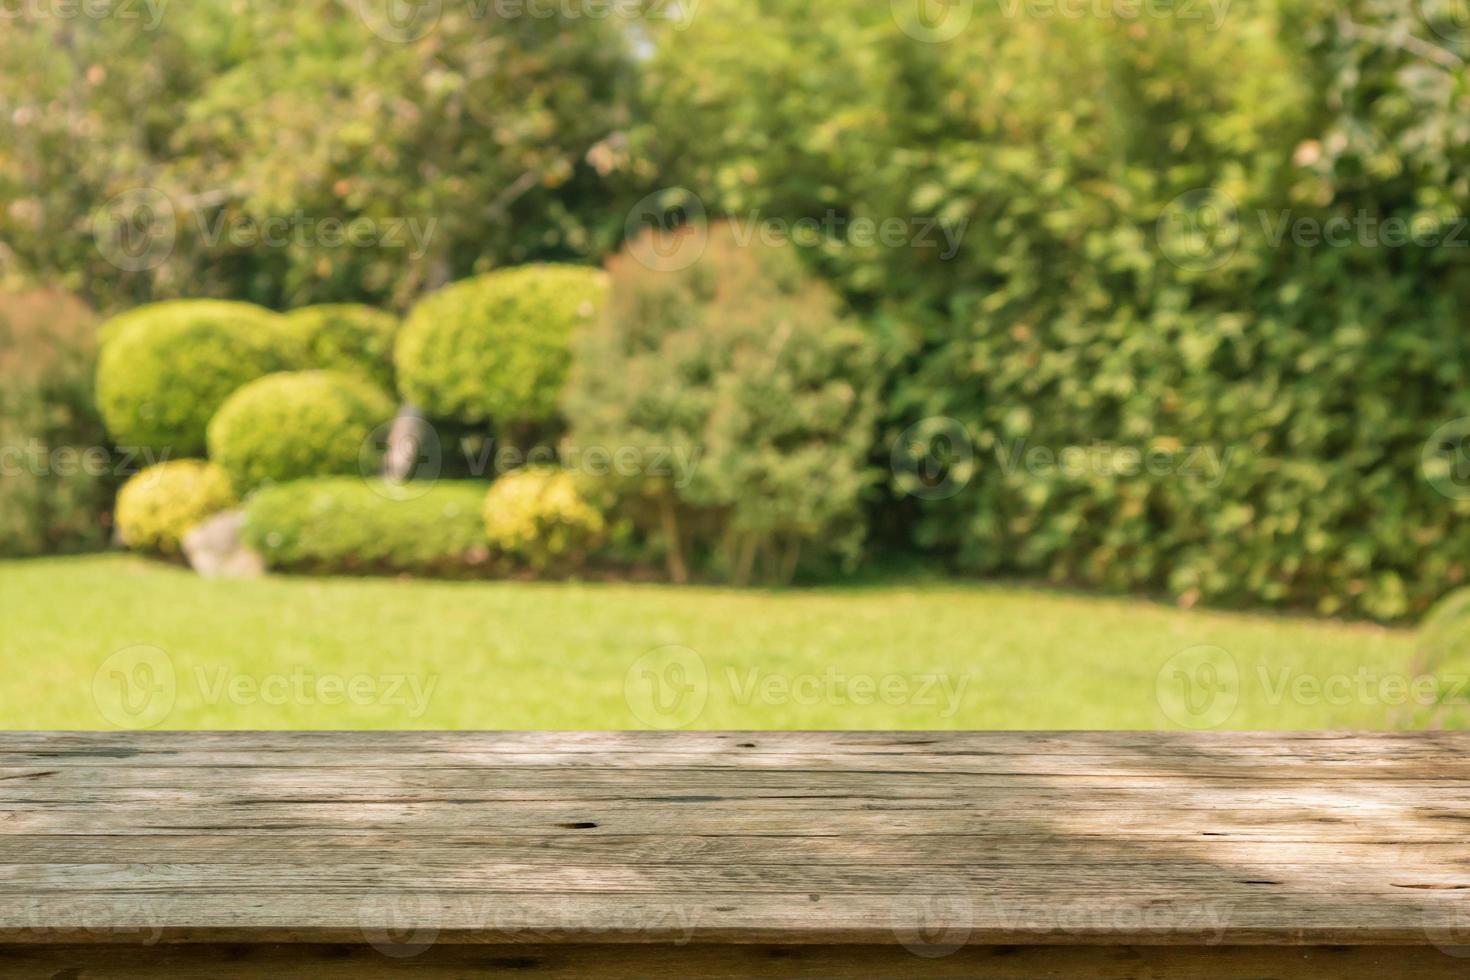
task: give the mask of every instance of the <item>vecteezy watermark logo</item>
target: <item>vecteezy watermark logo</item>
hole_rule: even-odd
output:
[[[971,936],[975,905],[966,883],[956,878],[947,878],[911,886],[894,896],[890,906],[890,924],[894,936],[905,949],[917,956],[925,958],[939,958],[950,955],[964,946]]]
[[[752,666],[726,665],[722,671],[711,670],[699,653],[682,646],[665,646],[640,656],[625,674],[625,698],[635,717],[652,729],[688,728],[698,720],[713,695],[721,703],[747,708],[756,705],[781,708],[899,706],[936,710],[931,713],[941,719],[952,719],[962,707],[971,676],[942,673],[863,673],[830,666],[820,671],[781,671]]]
[[[142,31],[149,32],[156,30],[161,23],[168,0],[0,0],[0,22],[23,19],[28,21],[85,19],[94,20],[142,21]]]
[[[1181,22],[1203,21],[1203,29],[1210,32],[1218,29],[1228,11],[1230,0],[1000,0],[1000,10],[1009,19],[1043,20],[1048,19],[1081,20],[1085,19],[1127,22],[1147,19],[1170,20]]]
[[[359,927],[364,938],[379,953],[395,959],[405,959],[417,956],[429,949],[438,938],[437,916],[442,905],[435,893],[424,891],[378,891],[365,896],[359,904],[358,915]]]
[[[702,447],[689,445],[606,445],[581,443],[568,438],[555,446],[544,444],[522,447],[490,437],[454,438],[453,432],[442,436],[429,421],[411,412],[403,412],[391,422],[376,427],[359,445],[359,473],[377,493],[391,500],[411,500],[428,493],[449,462],[458,473],[475,478],[496,478],[527,467],[559,468],[565,472],[600,479],[615,475],[620,478],[665,477],[676,490],[690,486],[704,453]]]
[[[1227,722],[1238,705],[1240,693],[1240,676],[1237,661],[1228,651],[1218,646],[1198,645],[1177,652],[1162,665],[1156,676],[1156,699],[1164,714],[1175,724],[1192,729],[1206,729],[1215,728]]]
[[[947,499],[959,493],[970,481],[976,470],[974,447],[964,425],[953,418],[938,416],[924,419],[904,430],[894,442],[891,451],[891,470],[899,492],[925,500]]]
[[[1236,204],[1230,196],[1212,188],[1202,188],[1185,192],[1175,198],[1164,208],[1156,223],[1156,236],[1160,249],[1168,261],[1184,270],[1205,271],[1220,267],[1233,256],[1241,241],[1241,228]]]
[[[1414,6],[1421,20],[1438,37],[1457,46],[1466,42],[1470,37],[1470,0],[1414,0]],[[1452,52],[1446,52],[1447,60],[1455,58]]]
[[[691,726],[703,713],[709,694],[709,676],[705,661],[696,651],[681,645],[667,645],[647,652],[634,661],[625,674],[624,687],[625,701],[639,722],[653,729],[677,729]]]
[[[404,501],[416,499],[430,492],[443,471],[443,444],[436,428],[419,414],[402,411],[395,419],[377,426],[363,441],[359,448],[359,472],[377,493],[391,500]]]
[[[895,22],[903,33],[916,40],[927,43],[942,43],[958,37],[970,23],[974,12],[974,0],[890,0],[890,10]]]
[[[1470,415],[1446,423],[1438,428],[1425,443],[1421,457],[1421,470],[1425,478],[1436,491],[1448,498],[1461,501],[1470,500]]]
[[[864,707],[879,704],[895,707],[905,705],[939,709],[938,717],[949,720],[960,710],[970,675],[953,676],[946,673],[905,674],[901,673],[872,674],[846,671],[830,665],[821,672],[784,673],[753,667],[742,670],[726,666],[724,681],[734,703],[743,706],[754,704],[809,707],[820,705]]]
[[[111,264],[122,271],[137,272],[155,269],[165,263],[173,253],[177,238],[178,215],[171,199],[159,189],[145,186],[124,191],[111,198],[93,215],[92,228],[94,240],[100,254]]]
[[[152,447],[61,446],[52,447],[34,438],[30,438],[22,445],[0,445],[0,477],[33,476],[37,477],[86,475],[95,477],[108,476],[128,477],[146,471],[170,458],[171,450],[167,447],[157,451]]]
[[[346,248],[369,249],[406,249],[415,260],[423,257],[429,249],[439,219],[314,216],[299,210],[289,214],[258,217],[222,207],[216,213],[199,204],[183,207],[158,188],[141,187],[118,194],[93,215],[92,230],[97,250],[108,262],[125,271],[144,271],[159,268],[174,253],[181,228],[191,228],[196,239],[211,251],[226,246],[239,250],[288,248],[334,250]]]
[[[1425,936],[1436,949],[1449,956],[1459,958],[1470,958],[1470,903],[1462,890],[1446,890],[1442,896],[1427,897],[1429,903],[1421,912]]]
[[[7,931],[22,932],[32,941],[38,940],[49,945],[106,943],[112,945],[154,946],[162,941],[168,916],[157,898],[140,895],[109,896],[62,892],[53,894],[43,909],[32,906],[7,911]]]
[[[1213,489],[1222,485],[1236,453],[1235,447],[1187,446],[1162,436],[1143,447],[1116,444],[1097,440],[1087,445],[1046,445],[1024,438],[992,441],[991,453],[998,472],[1010,478],[1025,476],[1054,480],[1108,480],[1142,478],[1171,478],[1202,483]],[[941,416],[924,419],[905,430],[892,444],[891,469],[897,491],[920,499],[937,500],[955,496],[970,483],[978,468],[976,447],[962,422]]]
[[[355,0],[358,15],[367,28],[381,38],[392,43],[410,43],[426,37],[439,23],[443,13],[443,0]]]
[[[636,261],[650,270],[662,272],[678,271],[689,267],[703,255],[707,244],[707,215],[702,199],[684,187],[672,187],[659,190],[647,195],[634,205],[626,218],[624,230],[629,252]]]
[[[178,693],[177,674],[171,657],[163,650],[154,646],[138,645],[119,650],[107,657],[95,673],[92,680],[93,701],[102,717],[115,727],[127,729],[148,729],[161,723],[172,713]]]
[[[138,645],[114,652],[103,662],[92,678],[92,697],[99,713],[108,723],[124,729],[144,729],[158,726],[172,715],[181,693],[187,693],[201,705],[266,706],[276,708],[291,706],[332,706],[383,707],[400,709],[412,719],[421,718],[427,710],[439,683],[438,675],[317,673],[298,666],[285,671],[258,674],[242,673],[225,666],[212,667],[196,666],[191,672],[180,671],[168,653],[154,646]]]

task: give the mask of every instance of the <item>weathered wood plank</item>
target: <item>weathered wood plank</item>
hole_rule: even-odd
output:
[[[1185,976],[1292,975],[1297,959],[1383,977],[1390,962],[1434,977],[1462,941],[1470,892],[1470,736],[1318,733],[149,733],[0,734],[0,944],[58,947],[7,956],[91,957],[71,947],[146,937],[171,943],[373,943],[373,936],[429,934],[444,976],[494,957],[485,944],[628,943],[626,975],[652,976],[695,973],[747,975],[753,962],[709,944],[877,945],[886,952],[847,951],[876,970],[888,955],[909,966],[932,962],[906,948],[958,936],[942,976],[1131,976],[1178,965]],[[1065,970],[1002,947],[1117,947]],[[330,976],[358,952],[305,956],[299,975]],[[1186,953],[1136,952],[1157,947],[1208,947],[1219,970],[1180,966]],[[572,961],[555,952],[530,956],[532,975],[570,975]],[[818,960],[767,955],[804,975],[822,975]],[[1359,959],[1326,960],[1322,944],[1350,945]],[[167,946],[176,972],[205,962]],[[1303,949],[1273,953],[1219,950],[1244,945]],[[1391,961],[1370,946],[1416,946]]]
[[[839,977],[879,980],[921,976],[938,980],[1128,980],[1145,977],[1178,980],[1322,980],[1377,980],[1408,975],[1420,980],[1463,980],[1466,961],[1423,947],[1220,947],[1203,950],[1168,947],[966,946],[945,957],[920,958],[897,946],[775,946],[749,944],[684,946],[531,945],[509,949],[439,945],[412,957],[390,958],[369,947],[308,945],[24,948],[0,949],[0,975],[151,980],[163,975],[191,980],[300,978],[304,980],[369,980],[410,977],[420,980],[462,980],[466,977],[528,977],[537,980],[585,980],[589,975],[614,980],[746,980],[751,977],[816,980]]]

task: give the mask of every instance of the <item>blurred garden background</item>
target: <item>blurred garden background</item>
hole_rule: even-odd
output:
[[[1355,0],[557,0],[30,0],[0,13],[0,650],[0,728],[1158,728],[1463,727],[1470,707],[1470,2]]]

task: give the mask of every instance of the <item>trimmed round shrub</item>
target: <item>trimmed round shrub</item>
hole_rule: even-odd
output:
[[[168,318],[198,317],[205,315],[228,318],[245,318],[258,317],[263,314],[270,317],[276,316],[272,311],[248,302],[229,300],[203,299],[182,299],[164,301],[135,307],[114,316],[102,323],[97,331],[99,342],[104,344],[119,336],[136,323]]]
[[[248,499],[244,539],[260,552],[271,569],[319,574],[412,574],[445,576],[485,574],[489,555],[481,513],[486,484],[479,481],[442,481],[433,485],[393,484],[350,478],[305,480],[264,488]]]
[[[57,290],[34,290],[0,296],[0,555],[23,556],[83,549],[105,545],[112,496],[115,490],[114,461],[106,455],[107,438],[92,397],[96,360],[96,320],[91,310],[77,298]]]
[[[570,339],[578,326],[596,317],[606,293],[606,275],[596,268],[543,264],[516,267],[455,283],[425,298],[414,308],[399,335],[395,358],[402,395],[431,416],[473,423],[492,421],[499,425],[533,424],[553,420],[570,361]]]
[[[97,378],[97,400],[107,427],[118,445],[169,453],[175,456],[203,454],[208,423],[228,396],[243,385],[266,374],[293,369],[301,359],[281,328],[281,318],[272,312],[245,304],[214,301],[179,301],[134,310],[106,328]]]
[[[365,379],[342,372],[308,371],[273,374],[248,383],[228,398],[208,427],[209,456],[228,473],[236,489],[243,494],[266,483],[285,482],[306,477],[376,473],[378,450],[368,441],[375,429],[391,420],[396,404],[384,391]]]
[[[568,472],[547,468],[532,468],[509,473],[493,484],[484,501],[484,516],[486,532],[491,547],[539,572],[554,568],[565,570],[580,564],[588,551],[603,539],[606,528],[602,515],[587,502],[578,491],[574,477]]]
[[[219,466],[201,460],[186,459],[166,462],[146,468],[131,478],[119,492],[116,505],[116,521],[122,541],[130,548],[172,556],[180,555],[182,539],[187,532],[206,519],[233,506],[238,502],[227,475]]]
[[[328,304],[300,308],[285,315],[285,326],[303,350],[309,367],[361,374],[387,391],[394,391],[393,348],[399,325],[399,319],[388,312],[363,304]]]

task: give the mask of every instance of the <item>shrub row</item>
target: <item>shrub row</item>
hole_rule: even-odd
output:
[[[486,486],[477,482],[444,481],[427,488],[346,478],[299,481],[265,488],[252,496],[246,503],[246,541],[261,553],[270,567],[285,571],[325,574],[404,574],[450,576],[484,574],[489,568],[490,551],[483,516]]]

